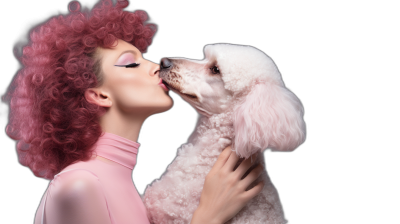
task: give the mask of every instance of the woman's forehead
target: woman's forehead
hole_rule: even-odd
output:
[[[141,55],[141,53],[136,47],[129,43],[122,40],[116,40],[116,41],[111,48],[104,48],[100,47],[96,50],[100,57],[104,59],[102,60],[112,59],[112,58],[116,59],[117,58],[126,52],[130,52],[134,54],[136,56]]]

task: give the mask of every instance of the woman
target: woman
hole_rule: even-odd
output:
[[[128,5],[128,1],[119,1],[114,7],[111,0],[103,0],[90,11],[80,12],[80,4],[72,1],[69,6],[71,13],[65,16],[58,16],[33,29],[30,42],[23,50],[23,54],[20,59],[25,67],[18,72],[4,98],[10,102],[10,119],[6,131],[9,136],[17,141],[17,150],[21,164],[30,167],[36,176],[52,179],[36,213],[35,223],[149,223],[144,206],[131,180],[132,171],[136,163],[136,156],[139,145],[136,141],[141,127],[145,119],[153,114],[163,112],[172,107],[172,101],[158,76],[159,66],[143,58],[141,53],[145,52],[155,33],[157,27],[153,24],[146,24],[147,16],[142,10],[134,13],[121,11]],[[259,175],[255,170],[243,180],[239,180],[250,166],[250,161],[246,160],[233,172],[233,168],[238,159],[229,149],[225,149],[206,178],[198,209],[194,213],[191,223],[224,223],[232,217],[253,197],[263,188],[262,183],[247,192],[243,190]]]

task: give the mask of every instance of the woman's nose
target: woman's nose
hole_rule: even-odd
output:
[[[167,58],[162,58],[161,61],[160,65],[160,69],[167,69],[171,67],[172,66],[172,62]]]
[[[152,76],[154,76],[158,75],[158,74],[160,70],[160,66],[158,64],[151,62],[152,64],[152,68],[150,72],[151,77]]]

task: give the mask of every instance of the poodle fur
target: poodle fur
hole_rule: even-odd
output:
[[[289,90],[285,86],[278,70],[271,58],[258,49],[250,46],[227,44],[214,44],[204,46],[205,59],[197,60],[178,58],[162,58],[162,67],[159,75],[170,89],[178,94],[198,111],[200,115],[194,131],[186,143],[179,148],[175,160],[168,166],[167,170],[160,179],[153,181],[146,189],[142,199],[147,209],[150,222],[157,224],[185,224],[190,223],[192,215],[198,206],[205,178],[213,166],[222,150],[232,143],[232,149],[241,158],[236,165],[235,169],[244,158],[251,158],[254,163],[244,177],[261,162],[265,167],[263,151],[268,148],[277,151],[292,151],[305,141],[306,131],[305,123],[303,119],[304,109],[299,99]],[[246,190],[250,189],[261,181],[266,182],[263,190],[256,196],[235,216],[226,223],[233,224],[280,224],[287,223],[278,194],[268,175],[266,170]]]

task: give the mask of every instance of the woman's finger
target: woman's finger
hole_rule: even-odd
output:
[[[239,158],[236,154],[236,152],[232,151],[231,152],[231,153],[229,157],[224,166],[229,172],[233,171],[234,168],[237,163],[237,162],[239,159]]]
[[[248,158],[242,161],[235,171],[234,172],[238,179],[241,179],[243,176],[255,162],[255,161],[256,160],[252,161],[251,157]]]
[[[217,161],[216,162],[212,168],[213,169],[218,169],[218,170],[222,168],[220,167],[223,167],[232,152],[231,149],[231,145],[227,147],[221,152],[221,153],[218,157]]]
[[[253,198],[262,191],[265,185],[266,184],[262,181],[261,180],[258,184],[249,190],[244,192],[242,195],[243,199],[247,202],[246,203]]]
[[[241,183],[242,188],[246,189],[249,185],[253,183],[261,174],[264,170],[264,167],[260,164],[259,164],[242,180],[241,179],[240,185]]]

